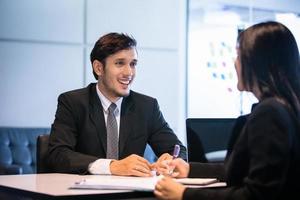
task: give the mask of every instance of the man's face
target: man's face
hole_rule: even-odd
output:
[[[120,97],[124,97],[129,95],[131,85],[135,76],[136,70],[137,58],[137,54],[136,49],[133,48],[129,49],[118,51],[118,52],[107,57],[105,61],[105,67],[98,61],[99,66],[98,77],[99,75],[98,81],[98,85],[100,90],[109,100],[113,102],[117,101]]]

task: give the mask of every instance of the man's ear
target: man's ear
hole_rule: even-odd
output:
[[[94,60],[92,66],[95,73],[99,76],[101,76],[103,73],[103,65],[100,61],[96,60]]]

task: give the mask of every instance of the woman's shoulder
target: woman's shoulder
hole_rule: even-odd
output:
[[[289,112],[289,106],[283,101],[279,99],[274,97],[269,97],[271,98],[267,98],[259,102],[255,107],[253,111],[254,112],[259,112],[263,111],[264,112],[268,111],[273,112]]]
[[[292,121],[293,115],[293,113],[291,109],[286,103],[279,99],[274,97],[270,97],[263,100],[258,103],[253,110],[250,115],[249,120],[254,121],[252,120],[258,121],[256,120],[265,121],[276,121],[280,123],[286,123]]]

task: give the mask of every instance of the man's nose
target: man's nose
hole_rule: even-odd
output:
[[[125,66],[124,73],[125,75],[132,76],[133,74],[133,70],[131,66],[129,65],[131,64],[129,64]]]

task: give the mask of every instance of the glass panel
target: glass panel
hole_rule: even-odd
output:
[[[187,117],[226,118],[230,118],[249,113],[251,109],[251,105],[258,101],[251,93],[243,92],[239,92],[236,87],[237,79],[234,66],[234,62],[236,55],[235,45],[238,32],[252,24],[264,21],[273,20],[282,22],[293,32],[299,44],[300,40],[300,21],[298,15],[287,12],[283,9],[279,11],[276,1],[269,2],[269,6],[263,5],[260,6],[258,1],[255,6],[251,4],[251,0],[246,4],[244,0],[231,2],[233,1],[215,1],[212,3],[211,1],[189,0],[189,21],[188,46],[187,95]]]

